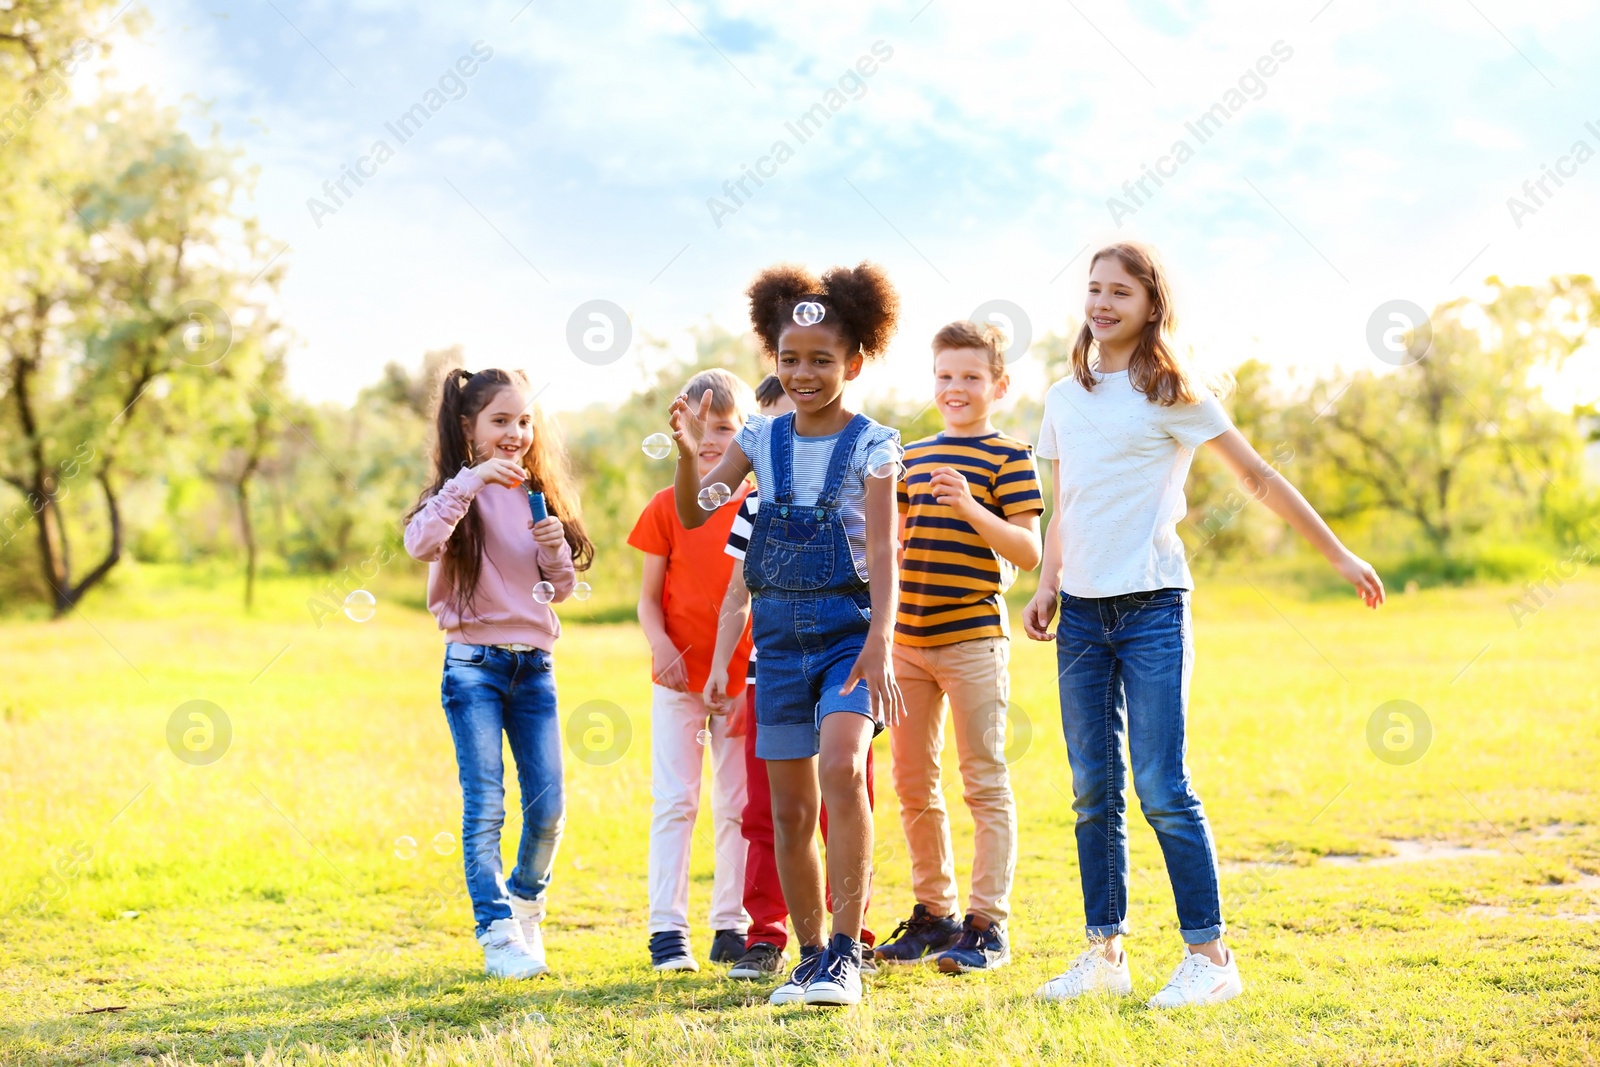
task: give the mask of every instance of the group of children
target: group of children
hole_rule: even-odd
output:
[[[1057,643],[1061,709],[1071,771],[1088,948],[1037,993],[1048,1000],[1133,991],[1127,956],[1126,770],[1164,853],[1186,951],[1152,1007],[1223,1002],[1242,991],[1236,962],[1224,942],[1215,843],[1183,758],[1192,645],[1188,570],[1177,532],[1193,450],[1204,444],[1326,557],[1372,608],[1384,601],[1383,584],[1234,428],[1220,402],[1174,356],[1172,294],[1152,251],[1120,243],[1094,255],[1070,374],[1049,388],[1037,448],[996,431],[990,413],[1010,386],[999,332],[959,320],[933,337],[934,390],[943,432],[901,448],[898,432],[845,408],[844,386],[884,352],[896,328],[899,299],[882,270],[869,264],[814,275],[791,265],[764,270],[748,289],[752,328],[776,370],[755,391],[724,369],[697,373],[668,411],[678,455],[674,483],[651,499],[627,540],[645,555],[638,615],[652,653],[652,818],[649,851],[649,954],[657,970],[697,970],[688,921],[688,869],[706,750],[711,755],[714,865],[709,958],[740,979],[779,978],[771,1003],[857,1004],[864,972],[889,964],[931,964],[955,974],[1005,965],[1018,830],[1004,750],[1009,689],[1009,625],[1004,593],[1018,571],[1042,567],[1037,592],[1022,615],[1028,638]],[[441,693],[461,772],[466,880],[489,974],[522,978],[546,972],[540,922],[564,815],[559,727],[551,652],[561,627],[549,604],[564,599],[593,555],[561,453],[521,374],[495,370],[446,376],[438,410],[435,479],[408,516],[406,547],[429,566],[429,604],[448,640]],[[913,912],[880,944],[864,924],[873,870],[873,738],[886,728],[911,868]],[[960,911],[940,773],[947,702],[975,841],[968,906]],[[502,877],[499,844],[503,817],[502,732],[517,764],[524,828],[514,869]],[[1041,539],[1045,502],[1034,455],[1051,463],[1054,508]],[[533,519],[526,493],[543,493],[549,517]],[[789,968],[785,917],[792,924],[799,960]]]

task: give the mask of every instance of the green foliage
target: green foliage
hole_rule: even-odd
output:
[[[1366,371],[1323,379],[1312,388],[1308,402],[1290,412],[1291,436],[1325,513],[1337,519],[1380,512],[1400,521],[1389,528],[1391,545],[1398,548],[1410,537],[1420,538],[1437,556],[1457,556],[1484,539],[1507,542],[1539,537],[1548,499],[1558,508],[1569,505],[1581,475],[1582,443],[1574,416],[1556,411],[1545,400],[1537,376],[1558,367],[1600,327],[1600,303],[1590,277],[1556,277],[1544,286],[1508,286],[1490,278],[1494,294],[1486,304],[1459,298],[1432,313],[1432,349],[1420,362],[1385,373]]]
[[[1421,554],[1407,556],[1383,571],[1386,582],[1395,589],[1402,590],[1413,583],[1423,588],[1441,585],[1459,585],[1476,581],[1510,582],[1534,576],[1551,563],[1551,554],[1533,545],[1515,544],[1489,547],[1475,554],[1448,556]]]

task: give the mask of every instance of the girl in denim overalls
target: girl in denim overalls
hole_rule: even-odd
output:
[[[763,673],[756,697],[757,755],[768,762],[779,874],[802,957],[771,1003],[854,1004],[861,998],[861,915],[870,872],[873,833],[864,764],[872,737],[901,716],[901,699],[892,674],[890,651],[897,588],[895,480],[899,456],[898,433],[843,408],[843,386],[858,376],[865,360],[881,356],[894,329],[899,299],[879,268],[865,263],[855,269],[835,268],[818,278],[799,268],[782,265],[763,272],[748,289],[752,322],[796,411],[772,419],[752,417],[710,475],[698,477],[692,445],[692,432],[706,415],[706,397],[693,409],[682,395],[672,405],[672,425],[680,443],[675,495],[680,519],[691,529],[704,521],[701,493],[713,507],[721,497],[715,486],[734,486],[754,469],[762,495],[745,563],[744,579],[752,594],[752,630]],[[829,811],[827,862],[832,893],[832,938],[823,946],[824,878],[814,841],[821,802]]]

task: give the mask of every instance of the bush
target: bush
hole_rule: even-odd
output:
[[[1463,555],[1443,556],[1435,554],[1411,555],[1390,566],[1378,568],[1388,587],[1396,593],[1413,581],[1420,587],[1447,585],[1460,585],[1475,581],[1517,581],[1537,575],[1557,559],[1550,551],[1531,545],[1503,545]]]

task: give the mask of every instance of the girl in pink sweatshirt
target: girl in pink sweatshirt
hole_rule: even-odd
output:
[[[441,697],[455,749],[463,795],[462,843],[467,886],[489,975],[530,978],[547,971],[540,928],[554,859],[564,825],[562,742],[551,654],[561,626],[550,604],[566,599],[593,556],[555,425],[536,408],[525,374],[515,372],[448,370],[439,391],[433,482],[408,514],[404,542],[412,557],[429,563],[428,603],[447,639]],[[515,866],[508,877],[501,876],[500,835],[504,820],[502,733],[510,740],[521,796],[524,823]],[[528,493],[543,493],[549,517],[533,522]]]

